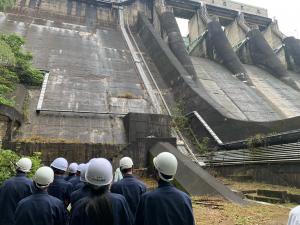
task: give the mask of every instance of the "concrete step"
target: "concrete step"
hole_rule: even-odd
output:
[[[276,198],[280,198],[286,200],[287,200],[287,191],[282,191],[266,190],[258,189],[257,191],[257,195],[262,196]]]
[[[286,202],[282,199],[273,197],[260,196],[256,194],[245,194],[245,197],[252,200],[265,202],[270,203],[283,203]]]

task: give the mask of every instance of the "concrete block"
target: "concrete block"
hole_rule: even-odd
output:
[[[175,155],[178,161],[178,168],[177,173],[175,177],[176,183],[178,183],[185,191],[191,195],[220,195],[228,200],[238,204],[245,205],[246,203],[241,197],[234,193],[228,188],[218,181],[212,176],[189,158],[185,156],[181,153],[173,146],[169,143],[161,142],[152,147],[150,151],[150,156],[154,157],[160,153],[166,151],[171,153]]]

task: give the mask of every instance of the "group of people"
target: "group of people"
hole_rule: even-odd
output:
[[[109,160],[102,158],[94,158],[85,164],[69,163],[63,158],[56,158],[49,167],[45,166],[38,168],[32,180],[25,176],[31,170],[32,162],[27,158],[21,158],[16,164],[16,176],[9,179],[0,186],[0,225],[102,225],[195,225],[190,197],[186,194],[175,188],[171,183],[176,173],[178,163],[176,157],[168,152],[162,152],[153,159],[155,171],[154,176],[158,183],[158,187],[154,190],[148,192],[145,184],[133,175],[133,160],[128,157],[122,157],[114,179],[112,166]]]

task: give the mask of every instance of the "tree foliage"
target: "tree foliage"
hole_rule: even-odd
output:
[[[25,40],[21,37],[15,34],[6,35],[6,34],[0,35],[0,103],[8,105],[12,105],[15,103],[8,96],[15,90],[17,82],[28,85],[41,85],[43,78],[43,74],[32,66],[32,54],[23,50],[23,45],[25,44]]]
[[[15,5],[15,0],[0,0],[0,10],[6,10],[4,9],[9,8]]]
[[[16,153],[10,150],[0,150],[0,185],[6,180],[15,175],[16,170],[16,166],[15,163],[22,157]],[[29,172],[29,177],[32,177],[37,169],[42,165],[41,158],[41,153],[37,152],[35,153],[29,157],[32,161],[32,168],[30,174]]]

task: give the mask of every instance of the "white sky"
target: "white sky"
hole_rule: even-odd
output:
[[[279,0],[236,0],[234,1],[252,5],[267,8],[270,19],[275,17],[278,21],[280,30],[288,36],[294,36],[300,38],[300,0],[283,0],[285,1]],[[188,33],[187,21],[181,19],[178,22],[183,36],[186,36]]]

